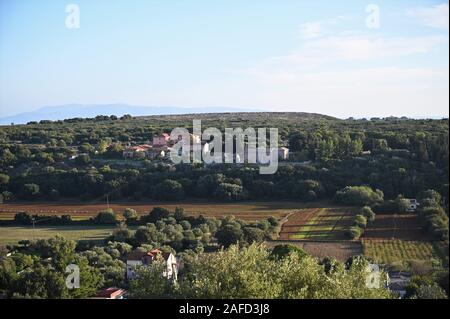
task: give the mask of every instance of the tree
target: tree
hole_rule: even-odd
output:
[[[174,200],[174,201],[183,199],[185,195],[184,192],[183,187],[179,182],[172,180],[168,179],[157,185],[154,191],[153,197],[156,199],[163,200]]]
[[[243,228],[243,232],[245,241],[250,244],[255,243],[260,243],[264,240],[265,236],[265,232],[262,230],[256,227],[255,227],[248,226]]]
[[[174,286],[171,281],[163,275],[167,270],[167,266],[164,260],[157,260],[148,265],[141,267],[136,270],[137,278],[130,281],[130,293],[133,298],[142,299],[150,299],[154,298],[156,299],[171,298],[175,295],[174,290]]]
[[[354,226],[352,227],[350,227],[345,233],[346,237],[350,239],[357,239],[362,235],[363,231],[360,227]]]
[[[170,211],[164,208],[160,207],[154,207],[151,212],[147,215],[146,216],[142,216],[141,219],[142,222],[151,223],[155,223],[160,220],[161,220],[170,216]]]
[[[373,223],[375,220],[376,216],[371,207],[369,206],[364,206],[361,210],[361,214],[366,218],[369,223]]]
[[[179,280],[179,288],[177,296],[185,298],[206,298],[229,299],[254,298],[309,299],[332,298],[391,298],[390,292],[384,286],[385,275],[381,276],[381,286],[371,289],[366,286],[366,279],[369,274],[367,261],[361,260],[352,264],[347,270],[342,263],[336,262],[333,271],[327,273],[324,268],[315,258],[294,253],[280,259],[272,258],[265,246],[255,244],[243,249],[233,245],[229,249],[210,254],[202,254],[197,258],[190,261],[189,267],[190,271]]]
[[[214,193],[214,197],[218,198],[219,199],[229,201],[234,201],[243,199],[247,196],[246,192],[242,186],[240,185],[233,184],[229,183],[220,183]]]
[[[68,240],[63,237],[59,235],[55,235],[57,236],[47,239],[40,239],[35,242],[31,244],[30,249],[32,252],[36,253],[44,259],[49,258],[51,259],[51,263],[54,268],[59,271],[64,272],[66,266],[73,262],[75,254],[76,242],[74,241]]]
[[[39,185],[31,183],[32,184],[26,184],[23,186],[21,194],[24,199],[32,199],[38,195],[40,190]]]
[[[137,221],[138,217],[139,217],[137,211],[135,210],[130,208],[126,208],[123,214],[123,216],[127,222],[128,223]]]
[[[226,248],[233,244],[237,243],[243,239],[243,232],[241,228],[238,224],[227,224],[223,226],[216,232],[215,238],[216,236],[218,243]]]
[[[356,226],[362,229],[366,228],[367,224],[367,219],[362,215],[359,214],[355,216],[355,218],[354,222]]]
[[[290,244],[279,244],[281,245],[276,245],[273,249],[271,255],[276,258],[281,259],[287,257],[292,254],[297,254],[301,257],[303,257],[308,255],[304,250],[294,245]]]
[[[0,186],[5,185],[9,183],[10,177],[8,175],[4,174],[0,174]]]
[[[384,195],[382,191],[378,190],[374,190],[369,187],[365,186],[348,186],[343,189],[337,192],[335,196],[336,201],[344,204],[353,205],[357,205],[361,206],[366,205],[372,205],[383,201]]]
[[[94,219],[94,222],[97,224],[109,224],[109,225],[113,224],[117,224],[118,220],[116,216],[116,215],[112,209],[107,209],[103,211],[100,211]]]
[[[30,225],[32,221],[32,216],[25,212],[23,212],[15,214],[14,219],[15,224],[24,225]]]
[[[87,165],[91,163],[91,159],[89,155],[87,154],[82,154],[78,156],[77,156],[75,160],[76,164],[82,166],[83,166]]]
[[[448,298],[444,290],[435,283],[431,284],[433,285],[423,285],[418,288],[417,291],[416,297],[419,299],[448,299]]]
[[[15,293],[15,297],[41,298],[44,299],[55,299],[68,298],[69,296],[65,283],[65,279],[64,274],[38,263],[35,267],[27,269],[21,273],[15,281],[12,291]]]
[[[113,241],[120,242],[125,242],[132,238],[132,234],[130,230],[128,229],[126,224],[122,222],[118,226],[113,232],[111,236],[111,240]]]

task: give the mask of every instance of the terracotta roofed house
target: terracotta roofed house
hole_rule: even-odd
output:
[[[166,133],[162,133],[164,134],[158,135],[153,137],[153,143],[152,141],[153,146],[157,146],[155,147],[162,146],[166,146],[168,143],[170,139],[170,135]]]
[[[124,289],[122,289],[114,287],[110,287],[101,290],[91,299],[124,299],[126,292]]]
[[[123,157],[126,158],[144,158],[146,155],[146,151],[152,147],[151,145],[145,144],[144,145],[130,146],[124,149],[123,153]]]
[[[148,252],[136,250],[127,255],[127,279],[133,279],[137,276],[136,272],[136,268],[142,266],[146,266],[150,265],[154,261],[159,259],[157,258],[162,258],[166,264],[166,269],[163,274],[163,276],[170,280],[176,281],[178,273],[178,266],[176,257],[172,253],[162,252],[158,249],[154,249]]]

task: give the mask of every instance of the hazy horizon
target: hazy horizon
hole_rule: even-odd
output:
[[[448,118],[449,90],[449,46],[448,0],[377,1],[376,6],[368,6],[371,2],[356,0],[340,3],[323,0],[313,2],[288,0],[242,1],[234,0],[219,2],[196,0],[187,3],[179,0],[163,1],[61,1],[2,0],[0,4],[0,118],[38,110],[43,107],[73,104],[100,105],[120,103],[139,106],[184,108],[188,111],[207,107],[317,113],[342,118],[398,117],[423,118]]]

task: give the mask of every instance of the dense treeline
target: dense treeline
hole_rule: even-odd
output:
[[[255,167],[217,165],[206,167],[195,165],[177,166],[175,170],[168,164],[158,164],[147,161],[118,163],[126,143],[149,143],[155,133],[168,132],[176,126],[191,127],[192,116],[175,116],[140,118],[99,116],[93,119],[77,119],[55,122],[44,121],[22,126],[0,127],[0,200],[56,200],[62,197],[95,199],[108,194],[117,199],[133,198],[138,199],[177,200],[186,197],[212,198],[222,200],[238,200],[256,198],[286,198],[305,201],[333,197],[336,191],[348,185],[366,185],[382,191],[388,199],[395,199],[399,194],[409,197],[416,197],[426,189],[436,189],[448,206],[448,120],[413,120],[393,118],[364,120],[338,120],[317,115],[276,113],[269,116],[263,113],[251,114],[225,115],[218,117],[203,115],[195,116],[202,118],[204,127],[213,126],[222,129],[226,127],[279,127],[280,143],[290,148],[292,165],[282,166],[276,174],[271,176],[261,176]]]

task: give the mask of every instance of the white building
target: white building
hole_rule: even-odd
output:
[[[415,199],[408,199],[409,203],[409,205],[407,209],[408,212],[415,212],[417,210],[418,206],[420,206],[419,202]]]
[[[149,252],[137,251],[139,250],[134,251],[127,256],[127,279],[133,279],[137,277],[136,271],[137,267],[149,265],[154,261],[159,259],[163,259],[166,263],[166,269],[163,274],[163,276],[170,280],[176,281],[178,273],[178,266],[176,257],[171,253],[166,253],[162,252],[158,249],[155,249]]]
[[[282,147],[278,148],[278,156],[279,160],[288,160],[289,158],[289,149],[285,147]]]

